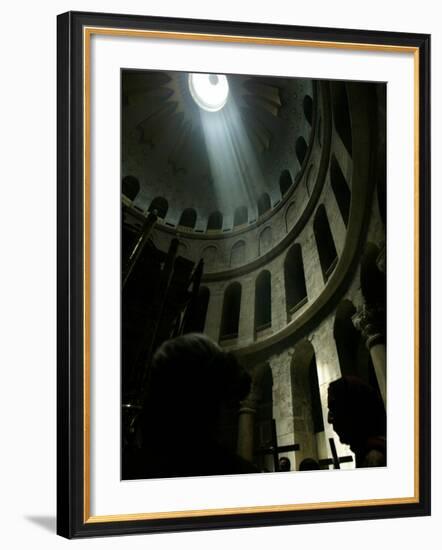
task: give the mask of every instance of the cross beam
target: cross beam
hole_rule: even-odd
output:
[[[294,444],[278,446],[277,443],[277,439],[276,424],[274,419],[272,419],[272,432],[271,445],[266,448],[262,448],[257,451],[256,454],[261,455],[272,455],[273,457],[275,473],[279,471],[279,453],[282,453],[292,451],[298,451],[300,448],[299,444]]]
[[[353,462],[353,458],[351,455],[339,457],[337,452],[335,443],[333,438],[329,438],[329,443],[331,451],[332,458],[323,459],[319,460],[320,466],[324,466],[333,465],[335,469],[340,469],[340,464],[345,463]]]

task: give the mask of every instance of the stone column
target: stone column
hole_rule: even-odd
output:
[[[370,353],[375,371],[380,392],[385,405],[387,405],[386,384],[386,353],[385,338],[383,328],[385,311],[381,307],[364,305],[352,316],[354,326],[360,331],[365,341],[366,346]]]
[[[312,225],[308,225],[305,230],[302,248],[302,256],[304,268],[304,273],[307,292],[308,300],[311,303],[320,295],[324,287],[324,283],[316,240],[314,234]]]
[[[249,393],[246,397],[240,404],[238,420],[237,452],[239,456],[251,462],[253,461],[254,451],[254,437],[255,419],[258,405],[262,401],[263,379],[267,369],[271,367],[265,363],[254,366],[249,372],[252,380]]]
[[[283,258],[279,258],[272,264],[271,275],[271,301],[272,305],[271,309],[272,325],[272,331],[276,332],[284,328],[287,324],[286,297],[284,273],[284,265]]]
[[[237,451],[238,455],[251,462],[253,461],[254,445],[254,429],[257,401],[252,391],[251,394],[244,400],[240,404],[238,423],[238,428]]]
[[[218,342],[220,330],[223,304],[224,292],[222,288],[211,287],[209,287],[210,293],[210,299],[206,316],[205,329],[205,333],[216,342]]]
[[[326,203],[326,210],[332,236],[336,249],[338,258],[338,262],[342,254],[346,240],[346,233],[347,229],[343,219],[336,199],[334,193],[331,193],[331,196],[329,197],[329,201],[334,203],[329,205],[329,207]]]
[[[241,296],[241,301],[239,322],[238,345],[245,345],[253,342],[254,338],[255,307],[255,281],[250,276],[241,280],[240,281],[242,287]]]

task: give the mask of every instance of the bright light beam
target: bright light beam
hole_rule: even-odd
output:
[[[247,206],[249,213],[249,220],[257,215],[257,198],[261,192],[267,191],[267,186],[258,161],[242,121],[240,113],[231,94],[224,109],[215,116],[210,113],[201,113],[202,126],[207,149],[218,207],[223,214],[226,224],[233,226],[233,217],[229,220],[237,206]]]
[[[189,90],[194,100],[200,108],[204,109],[205,111],[214,112],[221,110],[225,105],[229,95],[229,87],[227,79],[225,75],[209,74],[191,73],[189,76]]]

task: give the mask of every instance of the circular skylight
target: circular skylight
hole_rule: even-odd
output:
[[[229,92],[229,88],[227,78],[225,75],[210,74],[191,73],[189,76],[189,87],[192,97],[199,107],[207,111],[213,112],[218,111],[223,108],[227,101]]]

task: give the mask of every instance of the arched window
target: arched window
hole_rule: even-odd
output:
[[[190,228],[194,228],[196,223],[197,215],[196,211],[192,208],[186,208],[182,213],[179,221],[179,225]]]
[[[168,210],[168,202],[165,198],[161,197],[157,197],[155,198],[154,198],[149,207],[148,211],[150,212],[157,211],[157,216],[161,218],[165,218]]]
[[[304,98],[303,103],[303,108],[305,117],[309,123],[311,125],[312,125],[313,113],[313,100],[311,96],[307,94]]]
[[[326,211],[324,205],[320,205],[317,210],[315,216],[313,226],[320,262],[323,274],[324,281],[326,281],[332,272],[337,262],[337,253],[330,227]]]
[[[351,193],[345,177],[334,154],[331,159],[330,174],[331,185],[340,211],[345,225],[347,226],[349,217],[351,198]]]
[[[204,332],[205,325],[208,307],[209,302],[210,298],[210,291],[208,287],[202,286],[199,290],[198,295],[198,299],[195,312],[194,326],[193,329],[196,332]]]
[[[295,345],[291,367],[291,376],[293,411],[295,431],[294,436],[301,448],[296,454],[296,460],[298,466],[304,458],[312,458],[318,461],[318,447],[316,434],[324,431],[324,425],[315,354],[313,346],[306,338]]]
[[[307,299],[307,293],[304,270],[301,247],[299,244],[295,244],[289,251],[287,254],[284,265],[284,270],[286,294],[286,304],[288,312],[292,312],[297,308],[306,303]]]
[[[133,176],[125,176],[122,181],[122,193],[131,200],[133,201],[138,194],[140,190],[140,185],[138,179]]]
[[[306,156],[308,147],[306,141],[303,136],[300,136],[296,141],[295,147],[296,155],[298,159],[300,165],[302,165]]]
[[[259,255],[263,255],[264,254],[269,250],[271,249],[272,245],[272,231],[271,227],[267,227],[260,233],[259,238]]]
[[[223,221],[223,216],[220,211],[215,211],[209,215],[207,227],[207,230],[220,230],[222,229]]]
[[[231,251],[230,266],[233,267],[241,265],[245,262],[245,254],[246,250],[245,247],[245,242],[241,240],[241,241],[236,242],[233,246]]]
[[[227,287],[224,294],[221,328],[220,333],[220,339],[236,338],[238,336],[241,301],[241,291],[242,291],[240,283],[234,282]]]
[[[258,216],[261,216],[267,212],[271,207],[271,203],[269,195],[266,193],[264,193],[259,197],[258,202]]]
[[[345,82],[333,82],[332,89],[332,104],[334,124],[336,130],[348,152],[352,155],[352,132],[348,99]]]
[[[235,209],[234,216],[234,226],[238,226],[247,223],[248,219],[248,214],[247,207],[245,206],[240,206]]]
[[[265,270],[257,277],[255,284],[255,330],[257,331],[262,330],[271,326],[271,275],[269,271]]]
[[[284,170],[281,174],[280,176],[279,183],[281,194],[283,197],[285,195],[292,185],[293,182],[292,177],[289,171],[288,170]]]

